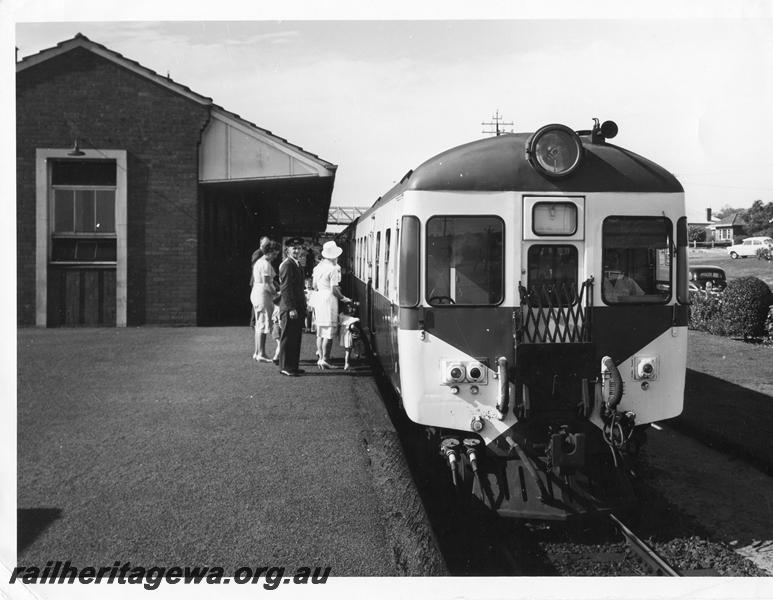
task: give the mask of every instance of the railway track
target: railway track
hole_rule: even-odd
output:
[[[625,538],[627,544],[638,558],[645,566],[647,570],[647,575],[658,576],[671,576],[676,577],[681,575],[674,569],[647,544],[637,536],[613,514],[609,514],[609,519]]]

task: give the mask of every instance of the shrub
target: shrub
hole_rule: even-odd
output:
[[[707,293],[703,291],[690,293],[691,304],[689,308],[688,328],[696,330],[703,331],[716,335],[725,335],[725,327],[721,312],[723,295]]]
[[[745,339],[763,337],[765,333],[765,325],[770,306],[773,302],[773,293],[765,282],[752,276],[731,280],[724,292],[720,310],[721,316],[727,335],[741,336]]]
[[[694,225],[688,225],[688,240],[691,242],[706,242],[706,228]]]
[[[763,341],[766,345],[773,345],[773,305],[769,309],[764,328],[765,334]]]
[[[769,246],[764,246],[756,251],[756,255],[759,260],[765,260],[769,261],[773,260],[773,249]]]

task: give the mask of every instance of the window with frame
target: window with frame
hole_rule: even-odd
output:
[[[67,263],[116,263],[116,234],[115,211],[116,183],[116,164],[114,160],[54,160],[51,166],[51,261]]]
[[[578,250],[576,246],[568,244],[535,244],[529,247],[527,254],[527,287],[530,306],[552,307],[570,306],[578,301]]]
[[[426,297],[429,304],[434,306],[447,305],[496,305],[503,301],[504,223],[501,218],[493,216],[434,216],[427,221],[426,258]]]
[[[532,209],[532,230],[534,234],[541,236],[572,236],[577,232],[578,222],[578,214],[577,205],[571,202],[539,202],[535,203]]]
[[[384,290],[385,294],[389,294],[389,287],[390,261],[391,251],[390,253],[391,237],[391,229],[387,228],[385,233],[384,248]]]
[[[671,269],[673,244],[671,220],[663,217],[629,217],[609,217],[604,221],[602,230],[603,246],[603,265],[602,298],[606,304],[655,303],[666,303],[671,299],[672,281]]]
[[[381,232],[376,232],[375,253],[375,264],[374,285],[374,289],[379,289],[379,285],[380,263],[379,264],[380,254]]]

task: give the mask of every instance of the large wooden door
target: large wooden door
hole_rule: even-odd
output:
[[[116,326],[116,267],[95,267],[91,268],[77,267],[50,267],[48,277],[48,325],[53,327],[60,326]]]

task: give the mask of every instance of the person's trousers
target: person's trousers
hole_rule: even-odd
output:
[[[280,340],[279,369],[291,372],[298,370],[303,326],[304,320],[304,315],[300,314],[294,319],[289,317],[289,311],[283,311],[280,315],[281,331]]]

